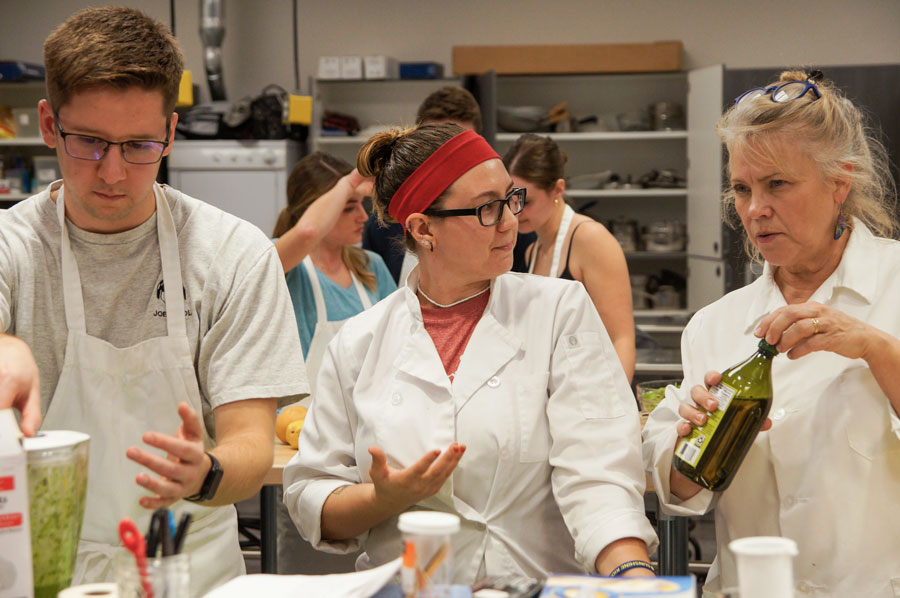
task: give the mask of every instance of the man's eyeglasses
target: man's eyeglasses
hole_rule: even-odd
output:
[[[521,213],[525,206],[526,200],[526,188],[513,188],[505,198],[492,200],[473,208],[459,209],[425,209],[424,214],[442,217],[453,216],[476,215],[481,226],[494,226],[502,219],[504,207],[508,207],[514,216]]]
[[[746,99],[753,99],[765,95],[770,95],[772,101],[778,103],[783,103],[792,101],[802,97],[811,91],[815,95],[815,99],[819,99],[822,95],[814,82],[821,80],[823,76],[821,71],[813,71],[809,76],[807,81],[791,81],[778,85],[774,85],[766,88],[762,87],[754,88],[747,91],[742,94],[735,99],[735,105]]]
[[[169,143],[168,141],[142,140],[128,140],[120,142],[113,142],[97,137],[64,132],[57,118],[54,114],[54,120],[68,155],[74,158],[83,160],[98,161],[108,152],[110,146],[117,145],[121,147],[123,158],[126,162],[133,164],[150,164],[158,162]],[[166,133],[167,138],[169,133],[169,126],[167,122]]]

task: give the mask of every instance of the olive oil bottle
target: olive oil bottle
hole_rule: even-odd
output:
[[[771,363],[778,350],[762,338],[758,345],[758,350],[746,360],[724,371],[720,382],[708,390],[718,402],[717,411],[707,414],[707,421],[703,426],[694,428],[688,435],[680,439],[676,446],[673,465],[678,472],[697,484],[710,490],[723,491],[730,485],[740,465],[766,419],[772,403]]]

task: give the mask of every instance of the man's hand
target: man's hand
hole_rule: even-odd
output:
[[[30,349],[24,341],[13,336],[0,333],[0,409],[15,408],[22,414],[21,429],[25,436],[30,437],[34,436],[41,424],[40,401],[40,385],[38,368]]]
[[[126,451],[126,456],[160,476],[155,477],[143,472],[136,477],[136,483],[153,493],[153,496],[145,496],[140,499],[140,504],[147,509],[153,509],[169,506],[185,496],[191,496],[198,493],[211,466],[211,461],[205,453],[202,438],[202,423],[196,412],[183,401],[178,407],[178,413],[182,420],[182,424],[173,436],[152,432],[145,433],[142,439],[144,443],[167,453],[167,457],[164,458],[133,446]]]

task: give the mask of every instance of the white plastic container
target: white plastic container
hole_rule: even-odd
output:
[[[793,559],[798,553],[796,542],[790,539],[772,536],[757,536],[737,539],[729,543],[729,548],[735,555],[737,567],[739,593],[741,598],[793,598]]]
[[[460,520],[455,514],[432,511],[410,511],[400,515],[398,526],[405,542],[412,543],[415,557],[412,562],[414,570],[412,576],[415,582],[411,593],[407,590],[407,595],[416,596],[420,598],[450,598],[453,572],[453,554],[451,537],[460,530]]]

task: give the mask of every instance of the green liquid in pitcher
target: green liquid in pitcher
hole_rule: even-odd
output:
[[[77,454],[74,459],[38,459],[28,464],[28,476],[33,567],[35,598],[55,598],[60,591],[70,586],[80,536],[81,524],[84,512],[88,470],[88,455],[85,449]]]

